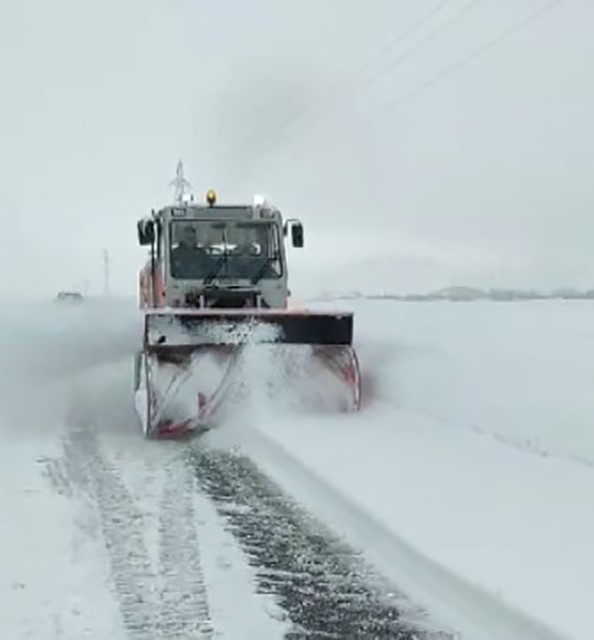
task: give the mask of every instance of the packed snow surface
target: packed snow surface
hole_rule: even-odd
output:
[[[511,612],[533,618],[563,637],[584,640],[593,637],[589,606],[594,587],[594,433],[591,388],[594,377],[594,305],[588,302],[455,303],[346,300],[315,306],[355,310],[356,341],[364,382],[364,408],[360,414],[321,416],[295,409],[278,390],[272,403],[257,388],[266,375],[262,361],[251,377],[253,401],[249,411],[234,414],[211,435],[212,442],[240,447],[305,504],[354,542],[365,544],[369,559],[378,558],[399,586],[455,626],[457,619],[450,606],[441,609],[426,568],[430,565],[466,585],[458,619],[485,611],[485,639],[497,609],[485,604],[489,598]],[[221,529],[213,504],[192,488],[194,482],[177,467],[178,449],[170,443],[146,444],[134,412],[131,380],[141,324],[132,302],[109,302],[65,308],[41,304],[14,305],[0,312],[0,375],[3,416],[0,422],[0,497],[3,510],[0,532],[0,632],[3,638],[130,638],[152,619],[165,630],[177,614],[180,637],[199,637],[177,595],[181,585],[170,577],[181,570],[180,580],[193,581],[194,612],[204,605],[201,634],[211,625],[225,638],[277,638],[288,628],[272,599],[252,594],[253,571],[243,563],[235,540]],[[201,539],[200,557],[187,545],[180,551],[171,545],[166,523],[175,521],[180,537]],[[378,554],[380,537],[362,536],[337,511],[340,502],[351,506],[361,530],[393,539]],[[398,548],[427,559],[427,564],[399,564]],[[140,541],[131,557],[113,552],[123,541]],[[144,608],[128,596],[146,590]],[[116,575],[116,592],[108,586],[108,575]],[[198,594],[208,592],[208,611]],[[180,567],[200,566],[192,575]],[[158,603],[178,602],[167,610]]]

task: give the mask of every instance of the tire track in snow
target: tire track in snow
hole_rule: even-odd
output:
[[[214,633],[210,620],[207,595],[200,560],[198,532],[195,523],[194,499],[196,490],[194,477],[184,464],[169,464],[159,506],[158,543],[159,567],[154,570],[144,538],[147,533],[147,523],[116,469],[106,460],[93,427],[76,426],[71,428],[64,446],[66,457],[64,465],[68,470],[68,477],[86,490],[97,507],[125,629],[132,640],[153,640],[157,638],[187,640],[210,640]]]
[[[392,592],[363,564],[352,550],[331,535],[321,524],[305,513],[295,504],[245,456],[219,451],[203,450],[196,447],[189,454],[189,460],[194,469],[201,489],[210,497],[256,569],[259,592],[273,594],[292,621],[294,628],[284,636],[288,640],[307,638],[368,638],[398,640],[449,640],[452,636],[439,632],[422,631],[403,619],[404,606],[402,597]]]
[[[214,633],[210,620],[207,593],[202,571],[199,550],[198,534],[195,522],[194,498],[196,489],[194,478],[186,467],[179,464],[166,469],[167,476],[162,495],[159,516],[159,554],[161,583],[161,606],[158,625],[164,638],[184,640],[210,640]]]
[[[99,512],[102,530],[109,557],[113,581],[117,594],[124,627],[131,640],[154,640],[157,627],[156,613],[159,609],[159,600],[155,588],[155,577],[143,536],[144,530],[142,514],[137,508],[132,497],[117,472],[105,459],[101,453],[99,443],[92,426],[80,426],[71,429],[64,444],[64,448],[70,477],[85,489],[93,499]]]

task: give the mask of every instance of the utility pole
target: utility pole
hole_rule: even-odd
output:
[[[170,186],[174,186],[174,199],[176,204],[180,204],[183,203],[184,196],[186,192],[186,188],[191,189],[191,185],[189,181],[184,177],[184,171],[183,162],[179,159],[176,169],[176,177],[170,182]]]
[[[107,249],[103,249],[104,271],[104,296],[107,297],[109,296],[109,282],[110,272],[109,274],[110,260],[109,255]]]

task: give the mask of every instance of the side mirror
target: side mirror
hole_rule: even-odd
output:
[[[152,245],[155,241],[155,230],[154,223],[152,220],[145,219],[138,221],[137,226],[139,244],[142,246]]]
[[[299,223],[291,225],[291,238],[293,247],[300,248],[304,247],[304,235],[303,226]]]

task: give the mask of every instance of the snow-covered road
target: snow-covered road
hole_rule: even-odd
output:
[[[594,589],[594,504],[594,415],[591,392],[594,381],[594,307],[587,303],[405,303],[366,300],[337,302],[320,306],[354,306],[358,317],[360,356],[374,398],[362,415],[328,419],[256,420],[257,427],[323,482],[439,567],[493,596],[492,600],[547,624],[550,629],[572,638],[591,638],[594,631],[588,604]],[[399,584],[406,582],[419,601],[436,605],[434,575],[424,576],[414,564],[409,578],[400,573]],[[463,616],[480,626],[483,609],[467,602],[471,607]],[[445,617],[464,611],[453,599]],[[492,632],[492,616],[482,618]],[[444,604],[452,590],[445,584]],[[547,637],[543,629],[533,637]],[[350,533],[357,539],[356,526]]]
[[[589,545],[594,533],[594,441],[589,384],[593,378],[594,308],[586,303],[457,304],[362,301],[322,305],[355,306],[357,340],[369,398],[361,415],[326,417],[295,415],[258,400],[230,416],[220,428],[191,443],[147,442],[141,439],[131,400],[132,356],[139,326],[132,304],[63,309],[32,306],[4,311],[0,338],[3,416],[0,422],[0,497],[3,506],[0,534],[0,633],[10,638],[298,638],[313,630],[341,637],[412,638],[411,625],[435,630],[426,637],[451,638],[445,629],[455,629],[470,639],[590,638],[589,594],[594,593],[594,554]]]

